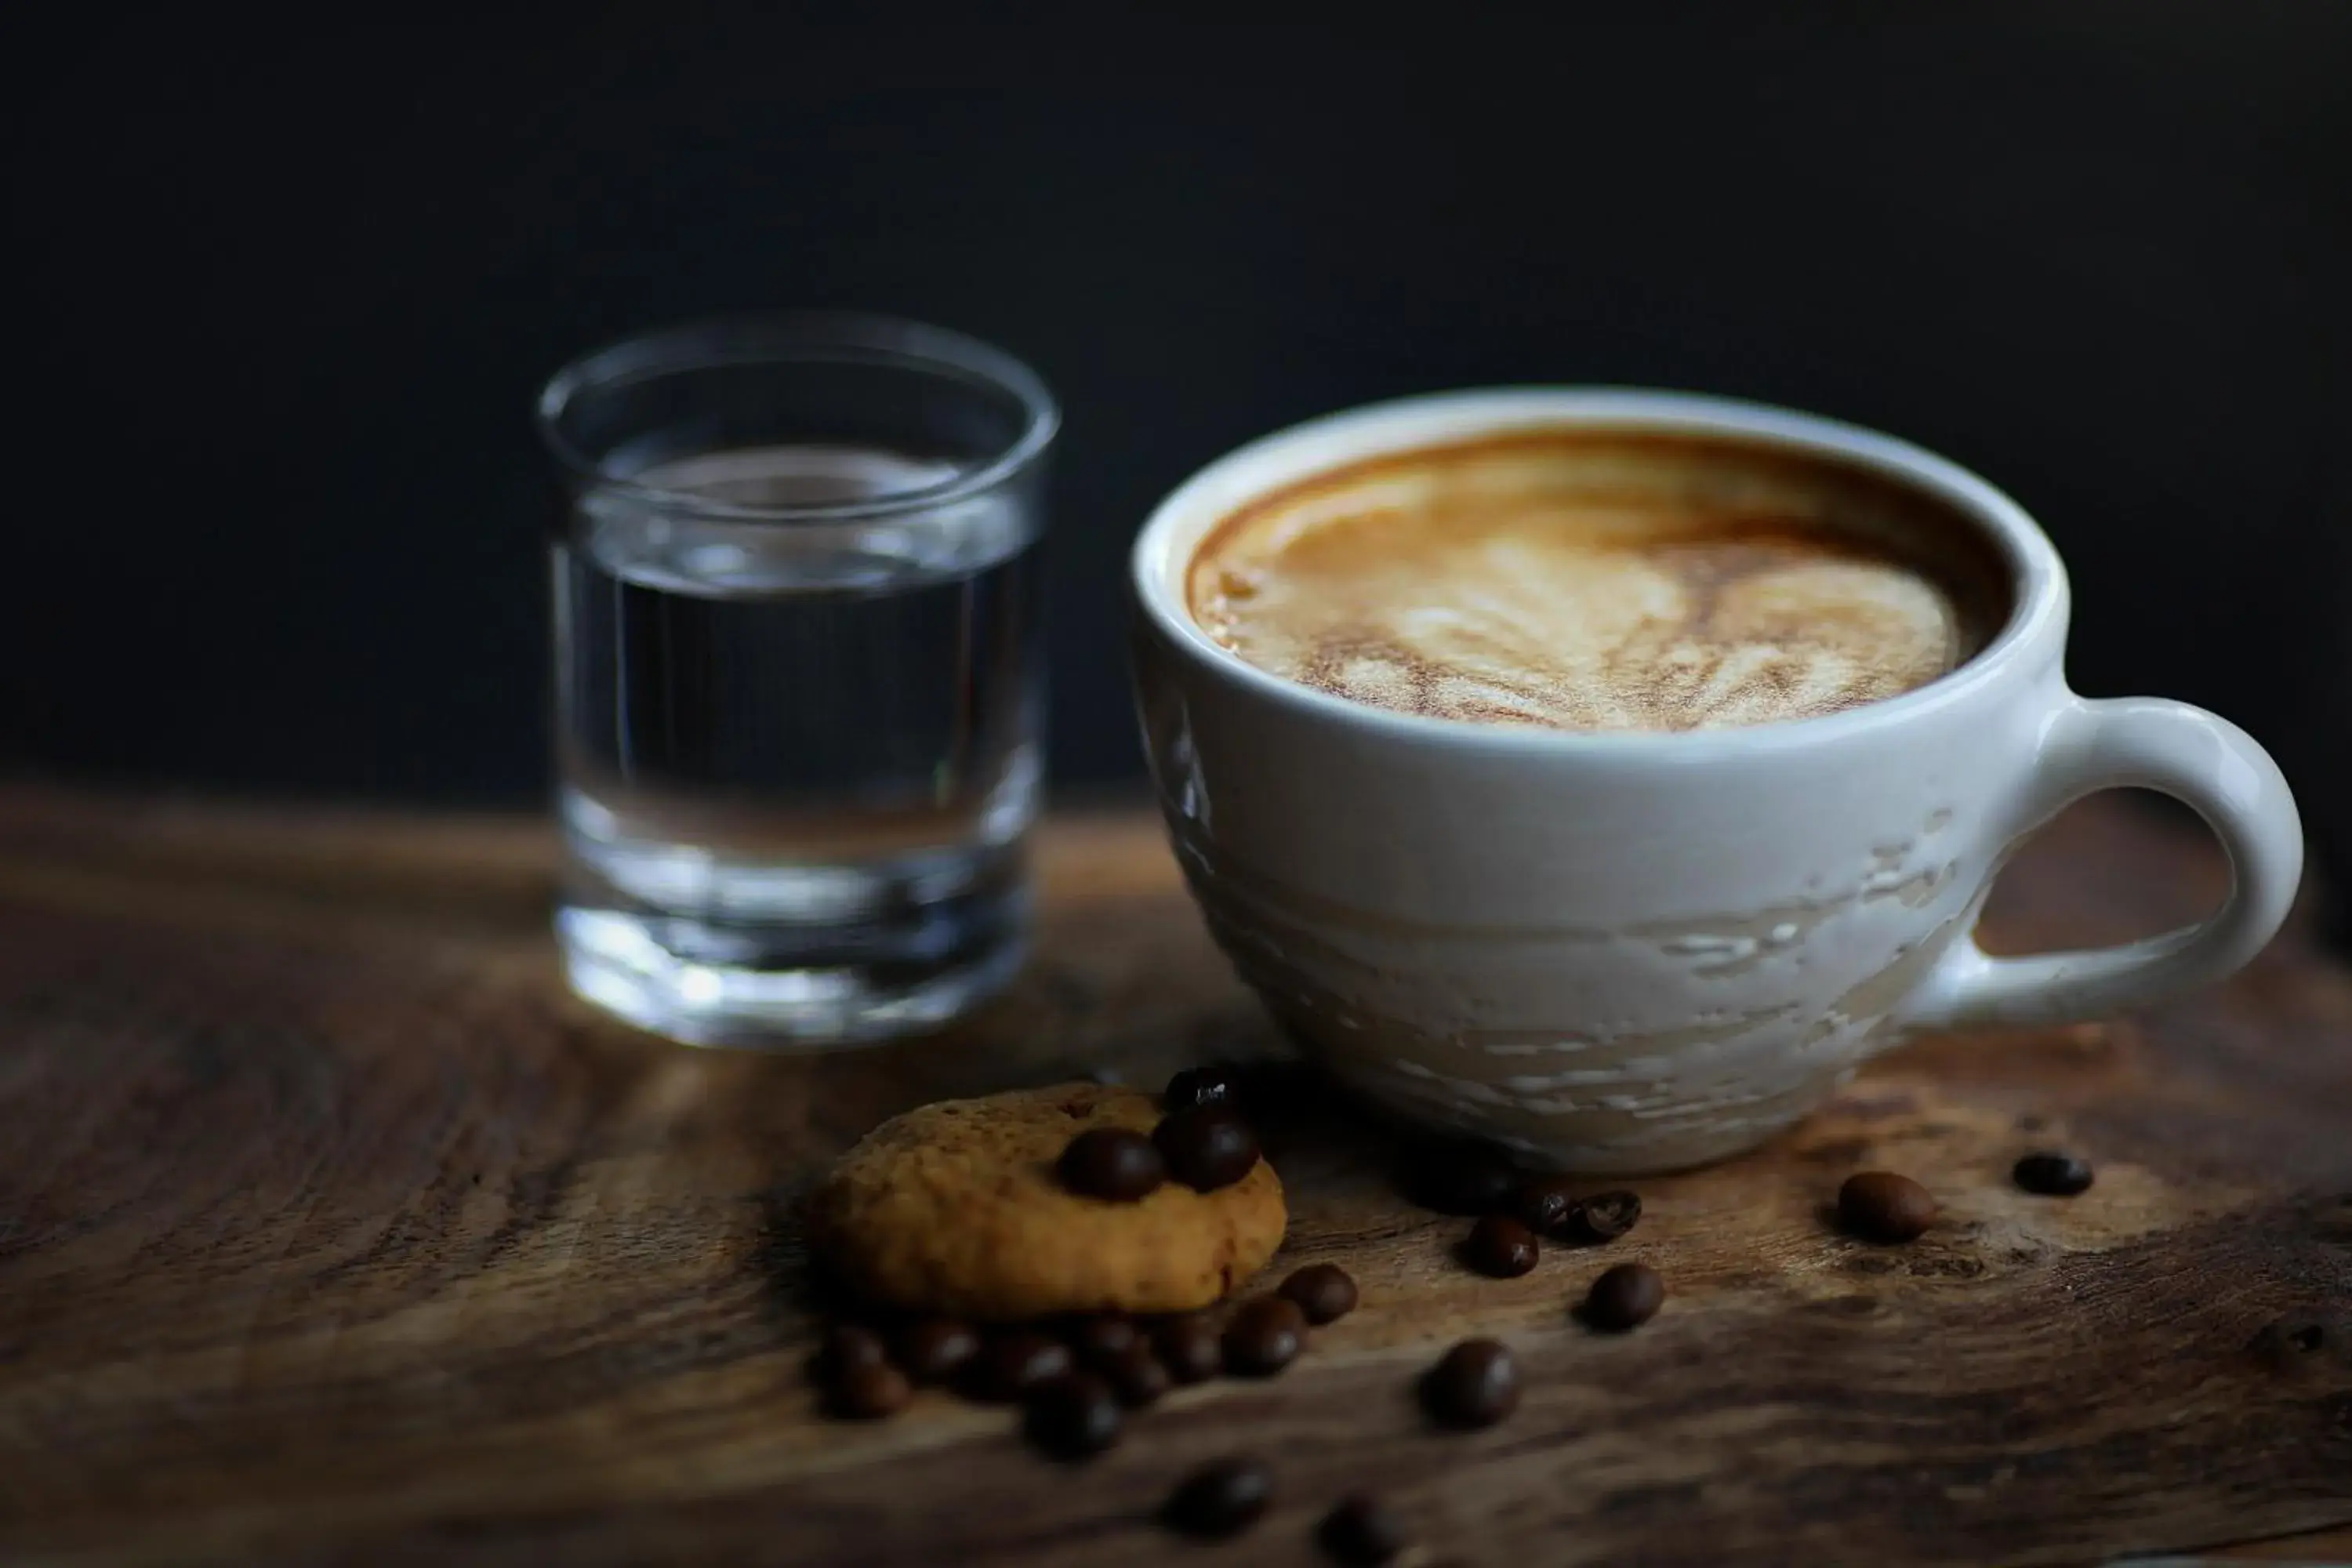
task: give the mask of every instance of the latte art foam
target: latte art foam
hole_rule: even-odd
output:
[[[1981,563],[1928,563],[1935,541],[1901,531],[1917,498],[1880,495],[1887,482],[1820,473],[1781,455],[1726,444],[1559,435],[1402,455],[1293,488],[1226,521],[1194,557],[1189,591],[1193,616],[1216,641],[1259,668],[1371,706],[1444,719],[1584,731],[1680,731],[1757,724],[1830,713],[1913,690],[1951,669],[1983,646],[1991,620]]]

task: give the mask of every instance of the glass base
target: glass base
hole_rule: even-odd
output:
[[[758,935],[742,928],[605,908],[565,905],[557,913],[556,929],[570,985],[582,997],[626,1021],[686,1044],[784,1050],[814,1050],[887,1040],[947,1025],[1006,988],[1026,957],[1024,910],[996,923],[1002,934],[982,945],[958,949],[936,962],[757,962]],[[787,952],[804,947],[801,932],[786,931]],[[713,962],[717,952],[741,954],[737,962]]]
[[[688,1044],[802,1051],[882,1041],[945,1026],[1003,990],[1023,965],[1031,915],[1024,834],[1035,813],[1035,769],[1022,755],[976,814],[835,812],[814,820],[773,808],[631,793],[626,814],[578,787],[562,790],[558,804],[571,860],[554,925],[572,989],[585,999],[638,1026]]]

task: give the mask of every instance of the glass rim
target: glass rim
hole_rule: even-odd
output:
[[[1059,430],[1060,408],[1042,378],[1018,357],[967,334],[900,318],[857,311],[798,310],[701,318],[632,334],[581,355],[556,371],[541,388],[533,419],[542,443],[573,487],[635,500],[666,511],[737,521],[823,521],[885,518],[952,504],[1003,486],[1043,455]],[[979,384],[1010,395],[1022,407],[1023,425],[1016,437],[986,461],[930,484],[855,500],[776,503],[726,500],[635,479],[586,452],[564,436],[561,421],[578,398],[659,375],[729,367],[793,363],[882,364]]]

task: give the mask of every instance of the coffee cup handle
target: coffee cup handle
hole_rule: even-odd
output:
[[[2221,841],[2232,868],[2233,887],[2221,909],[2201,923],[2115,947],[2006,958],[1990,957],[1966,933],[1947,951],[1903,1010],[1906,1029],[2055,1024],[2093,1019],[2191,990],[2238,971],[2263,947],[2285,918],[2301,877],[2304,837],[2294,802],[2273,760],[2237,726],[2200,709],[2160,699],[2087,700],[2070,695],[2042,728],[2036,774],[2024,805],[2020,842],[2066,805],[2098,790],[2140,786],[2172,795],[2195,810]]]

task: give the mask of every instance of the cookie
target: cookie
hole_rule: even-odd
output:
[[[1103,1309],[1150,1313],[1194,1310],[1220,1300],[1265,1264],[1283,1238],[1287,1217],[1279,1180],[1263,1159],[1238,1183],[1204,1194],[1171,1181],[1139,1202],[1113,1203],[1077,1196],[1058,1184],[1054,1164],[1073,1136],[1092,1127],[1117,1126],[1149,1133],[1160,1116],[1151,1097],[1129,1089],[1079,1083],[925,1105],[883,1123],[841,1158],[808,1205],[812,1242],[845,1284],[875,1303],[1001,1321]]]

